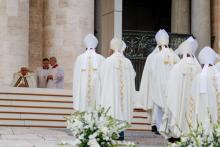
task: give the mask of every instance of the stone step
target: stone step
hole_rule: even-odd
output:
[[[146,112],[135,112],[134,110],[133,115],[133,116],[137,116],[142,117],[149,118],[149,114]]]
[[[34,127],[38,127],[65,128],[66,121],[65,117],[70,115],[73,110],[73,103],[72,92],[69,90],[40,89],[25,88],[0,88],[0,126],[7,126]],[[132,121],[132,126],[129,130],[137,130],[144,131],[149,130],[149,115],[146,110],[138,109],[134,109]]]
[[[149,123],[148,119],[144,118],[134,118],[133,116],[132,121],[132,122],[145,123]]]
[[[0,120],[0,126],[8,126],[23,127],[48,127],[61,128],[65,128],[66,126],[66,122],[64,121],[60,122],[56,121],[45,121],[29,120]]]
[[[42,114],[27,114],[19,113],[21,114],[17,113],[18,114],[14,113],[15,114],[11,113],[0,113],[0,121],[1,119],[5,119],[9,118],[8,119],[12,118],[17,119],[34,119],[32,118],[37,119],[41,119],[56,120],[61,120],[65,121],[66,120],[65,116],[66,117],[69,115],[64,116],[66,115],[58,115]]]
[[[51,102],[35,101],[15,101],[9,100],[11,101],[7,100],[0,100],[0,106],[6,105],[6,106],[10,105],[17,106],[32,106],[47,107],[62,107],[60,106],[64,107],[69,108],[73,107],[73,103],[71,102],[69,103],[65,102],[67,103],[59,102]]]
[[[67,109],[55,108],[39,107],[24,107],[26,106],[20,107],[15,107],[11,105],[7,106],[0,106],[0,112],[17,112],[21,113],[25,112],[34,113],[54,113],[58,114],[63,113],[69,113],[69,114],[74,110],[72,109]]]
[[[138,131],[147,131],[151,130],[151,126],[149,125],[144,124],[146,125],[143,124],[132,124],[132,126],[127,130]]]
[[[21,119],[15,118],[0,118],[0,126],[9,126],[26,127],[48,127],[65,128],[66,126],[66,120],[56,120],[42,119],[24,118],[19,118]],[[150,125],[139,123],[132,123],[131,128],[130,126],[129,130],[140,131],[145,131],[150,130]]]
[[[56,127],[60,128],[61,127],[65,128],[65,124],[66,120],[63,116],[68,116],[72,110],[66,109],[58,109],[38,108],[34,108],[6,107],[0,107],[0,126],[5,126],[9,125],[14,126],[20,126],[39,127]],[[129,130],[140,131],[145,131],[150,129],[149,124],[146,118],[144,117],[139,116],[135,116],[132,120],[132,126]],[[4,111],[1,110],[5,109],[4,108],[11,111],[8,112]]]
[[[18,95],[12,94],[14,95],[8,95],[10,94],[4,95],[0,94],[0,99],[3,100],[12,100],[16,101],[23,100],[31,100],[35,101],[33,100],[42,101],[50,101],[54,102],[52,101],[63,102],[71,102],[71,103],[73,102],[73,98],[70,96],[61,96],[45,95],[30,95],[32,94],[28,95]]]
[[[15,118],[19,119],[22,118],[20,119],[24,118],[28,118],[32,119],[30,118],[41,119],[45,119],[66,120],[66,119],[64,118],[68,116],[68,112],[66,116],[62,114],[58,115],[60,114],[53,115],[55,114],[50,114],[46,113],[42,114],[36,114],[32,113],[34,114],[28,113],[30,114],[19,112],[14,112],[10,113],[4,112],[6,113],[0,113],[0,118]],[[132,122],[144,123],[148,123],[148,120],[143,118],[132,118]]]

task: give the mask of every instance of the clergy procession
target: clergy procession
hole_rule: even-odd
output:
[[[84,39],[86,51],[77,58],[74,65],[73,92],[74,109],[81,111],[92,111],[100,106],[110,110],[108,112],[113,118],[131,123],[133,109],[138,107],[146,110],[150,117],[152,130],[155,134],[164,136],[168,141],[172,142],[179,141],[183,134],[190,132],[190,126],[195,127],[199,121],[204,125],[206,132],[211,127],[209,122],[218,123],[220,104],[220,100],[219,96],[220,90],[220,61],[218,64],[219,56],[211,47],[204,47],[200,52],[197,59],[196,52],[198,45],[196,38],[190,37],[180,44],[178,48],[174,50],[169,47],[169,34],[162,29],[157,32],[155,38],[157,45],[151,54],[147,57],[141,80],[140,91],[136,91],[135,86],[135,77],[136,73],[130,60],[126,58],[123,54],[126,48],[125,42],[115,36],[110,42],[109,56],[105,59],[102,55],[96,53],[96,48],[98,44],[97,38],[92,34],[88,34]],[[123,132],[119,136],[123,139]]]

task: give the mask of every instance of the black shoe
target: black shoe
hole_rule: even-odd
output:
[[[168,138],[168,142],[173,143],[174,143],[173,137],[169,137],[171,138]]]
[[[154,132],[158,132],[157,129],[156,125],[153,125],[152,128],[152,130],[150,131]]]
[[[174,138],[174,144],[176,142],[180,142],[181,140],[181,138]]]
[[[119,140],[122,141],[124,140],[124,132],[120,132],[122,133],[119,133]]]
[[[160,131],[158,131],[153,132],[157,135],[162,135],[158,132]]]
[[[182,140],[180,138],[176,138],[172,137],[167,140],[171,143],[180,142]]]

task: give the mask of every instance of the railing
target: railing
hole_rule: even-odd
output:
[[[135,82],[136,86],[136,90],[139,90],[140,83],[142,75],[143,69],[144,69],[145,61],[147,57],[154,49],[156,45],[155,37],[156,33],[156,32],[141,31],[131,30],[124,30],[123,33],[123,39],[127,45],[127,49],[125,51],[125,56],[130,59],[133,65],[136,72],[136,80]],[[180,43],[187,39],[190,35],[186,34],[172,34],[171,32],[170,37],[170,47],[174,49],[174,50],[178,47]]]

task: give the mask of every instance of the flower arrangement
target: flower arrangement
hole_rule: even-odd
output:
[[[85,112],[75,111],[70,115],[72,116],[67,117],[67,128],[70,129],[73,134],[75,138],[75,140],[74,141],[66,142],[62,142],[59,146],[66,147],[111,147],[122,146],[135,147],[134,143],[122,141],[124,142],[122,142],[116,141],[119,137],[119,133],[123,131],[129,127],[130,126],[127,122],[118,120],[108,115],[107,114],[109,110],[110,109],[106,110],[103,108],[99,107],[98,109],[92,112]]]
[[[181,140],[180,142],[172,143],[173,144],[168,144],[169,147],[220,147],[220,126],[217,122],[217,124],[213,124],[211,121],[211,115],[210,117],[209,128],[205,128],[202,123],[197,122],[196,128],[193,128],[190,124],[189,126],[190,130],[188,134],[182,135]]]

